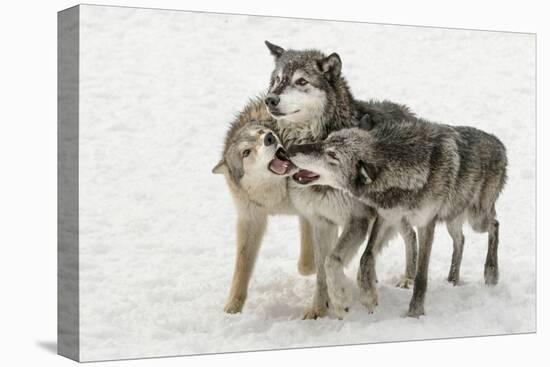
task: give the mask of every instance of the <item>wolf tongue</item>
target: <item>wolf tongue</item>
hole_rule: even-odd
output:
[[[301,170],[298,172],[298,176],[301,177],[309,178],[313,178],[319,176],[315,173],[307,170]]]
[[[289,163],[288,161],[284,161],[277,158],[275,158],[270,164],[270,168],[276,173],[281,175],[286,173]]]

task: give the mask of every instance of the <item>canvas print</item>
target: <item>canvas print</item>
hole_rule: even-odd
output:
[[[119,7],[80,5],[58,13],[59,280],[58,345],[60,354],[81,361],[89,361],[509,334],[536,332],[535,144],[536,40],[532,34]]]

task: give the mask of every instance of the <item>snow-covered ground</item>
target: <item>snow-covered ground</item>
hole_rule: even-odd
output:
[[[109,7],[81,6],[80,167],[80,243],[81,359],[86,360],[144,357],[465,336],[530,332],[535,331],[535,39],[532,35],[336,22],[206,14]],[[508,146],[509,182],[497,205],[500,222],[500,283],[492,289],[483,284],[483,266],[487,247],[485,235],[474,234],[467,226],[461,285],[455,288],[445,281],[453,248],[444,227],[438,227],[433,248],[425,316],[419,319],[404,318],[412,291],[393,287],[404,268],[404,246],[400,238],[393,241],[378,260],[380,306],[370,316],[356,298],[345,321],[328,318],[312,321],[300,320],[313,295],[314,277],[300,277],[296,267],[299,246],[297,218],[273,217],[261,250],[243,314],[229,315],[223,312],[234,264],[235,211],[223,178],[209,172],[220,157],[223,138],[229,122],[251,97],[265,90],[273,61],[262,41],[266,39],[289,48],[315,48],[341,54],[344,72],[357,98],[385,98],[407,104],[422,117],[451,124],[468,124],[496,134]],[[358,261],[353,261],[346,273],[354,280]]]

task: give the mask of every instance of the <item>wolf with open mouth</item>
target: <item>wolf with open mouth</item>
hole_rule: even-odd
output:
[[[505,184],[507,165],[506,149],[500,140],[494,136],[472,127],[461,126],[455,127],[417,119],[398,124],[384,124],[374,128],[349,128],[334,132],[321,142],[290,146],[287,155],[299,167],[308,171],[308,176],[314,178],[300,184],[307,185],[328,185],[338,189],[377,209],[379,216],[376,220],[365,251],[361,259],[361,268],[358,275],[361,300],[371,313],[376,306],[378,299],[374,281],[376,249],[387,241],[387,237],[403,219],[419,229],[419,262],[408,314],[414,318],[424,314],[424,300],[426,291],[429,260],[436,222],[445,222],[453,240],[453,258],[448,280],[458,282],[464,244],[463,223],[467,220],[476,232],[488,233],[488,247],[484,273],[486,285],[495,285],[498,281],[498,245],[499,223],[496,218],[495,204]],[[345,249],[336,249],[331,256],[337,256]]]
[[[275,215],[298,215],[289,198],[287,178],[291,165],[282,148],[281,141],[277,135],[275,122],[268,113],[262,99],[256,98],[250,102],[232,123],[226,136],[222,158],[212,171],[224,175],[236,208],[238,217],[236,229],[237,249],[233,277],[228,299],[224,308],[226,313],[236,313],[241,312],[247,298],[249,282],[269,217]],[[303,275],[311,274],[315,271],[311,230],[309,223],[300,216],[300,232],[301,250],[298,265],[299,272]]]

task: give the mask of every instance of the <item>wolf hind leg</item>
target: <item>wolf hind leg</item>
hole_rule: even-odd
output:
[[[484,277],[486,285],[496,285],[499,279],[498,256],[499,232],[499,223],[496,217],[496,212],[495,203],[499,195],[506,178],[505,169],[501,169],[499,173],[491,176],[486,183],[481,198],[481,206],[485,209],[488,237],[488,246],[487,255],[484,268]]]
[[[416,274],[418,253],[417,246],[417,240],[416,233],[408,221],[404,218],[400,222],[399,232],[405,243],[406,265],[405,272],[400,278],[396,286],[402,288],[408,288],[414,284],[414,279]]]
[[[482,233],[488,232],[488,246],[486,259],[484,267],[484,277],[486,285],[497,285],[499,277],[498,258],[499,230],[499,223],[496,217],[496,211],[493,203],[492,206],[487,210],[477,207],[470,208],[469,213],[469,221],[475,231]]]
[[[463,233],[463,218],[459,217],[447,222],[447,229],[452,239],[453,243],[453,248],[452,259],[447,280],[454,285],[458,285],[460,277],[460,271],[461,263],[463,255],[463,251],[465,239]]]
[[[489,225],[488,232],[488,250],[484,269],[484,273],[485,283],[488,285],[496,285],[499,279],[498,260],[498,253],[499,231],[499,223],[497,219],[493,219]]]

